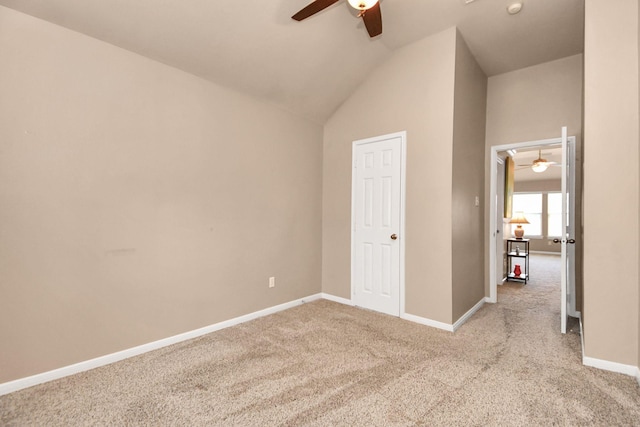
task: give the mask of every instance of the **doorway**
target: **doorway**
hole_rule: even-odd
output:
[[[502,216],[498,210],[504,201],[504,194],[501,189],[504,184],[500,179],[499,170],[503,168],[499,153],[518,150],[525,151],[535,149],[543,150],[550,147],[561,145],[565,146],[565,153],[563,157],[566,161],[562,169],[564,176],[562,180],[562,192],[567,203],[565,207],[567,214],[563,216],[563,224],[562,239],[557,239],[561,246],[562,267],[559,273],[561,278],[561,330],[563,334],[566,329],[566,316],[580,317],[576,301],[576,261],[575,245],[566,243],[575,242],[576,222],[576,165],[575,137],[566,137],[566,129],[563,129],[563,137],[551,139],[501,145],[491,147],[490,203],[489,230],[489,302],[498,302],[497,287],[502,275],[500,255],[504,237],[504,225],[501,221]]]
[[[357,306],[396,316],[404,312],[404,225],[405,169],[406,159],[405,155],[406,131],[353,142],[352,203],[352,235],[351,286],[353,303]]]

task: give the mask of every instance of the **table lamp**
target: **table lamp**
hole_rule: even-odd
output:
[[[518,239],[522,239],[524,234],[524,229],[522,228],[522,224],[529,224],[529,221],[524,217],[524,213],[522,212],[516,212],[516,214],[510,219],[509,223],[512,224],[517,224],[517,227],[513,230],[514,236]]]

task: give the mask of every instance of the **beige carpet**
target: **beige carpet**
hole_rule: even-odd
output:
[[[581,366],[580,340],[575,322],[571,333],[559,335],[559,287],[554,268],[559,268],[556,256],[534,256],[531,260],[532,281],[527,285],[512,283],[499,287],[499,304],[487,304],[454,334],[327,301],[318,301],[95,370],[0,397],[0,424],[9,426],[50,425],[228,425],[238,426],[309,425],[313,426],[562,425],[640,425],[640,388],[634,378]]]

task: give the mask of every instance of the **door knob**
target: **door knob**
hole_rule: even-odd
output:
[[[575,244],[576,242],[576,240],[574,239],[562,240],[556,238],[552,240],[554,241],[552,242],[557,243],[563,242],[564,244],[565,242],[571,244]]]
[[[398,236],[395,234],[393,234],[389,237],[393,240],[397,240]]]

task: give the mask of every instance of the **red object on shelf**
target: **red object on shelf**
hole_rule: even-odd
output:
[[[516,276],[520,276],[521,274],[521,269],[520,265],[516,264],[514,270],[514,275]]]

